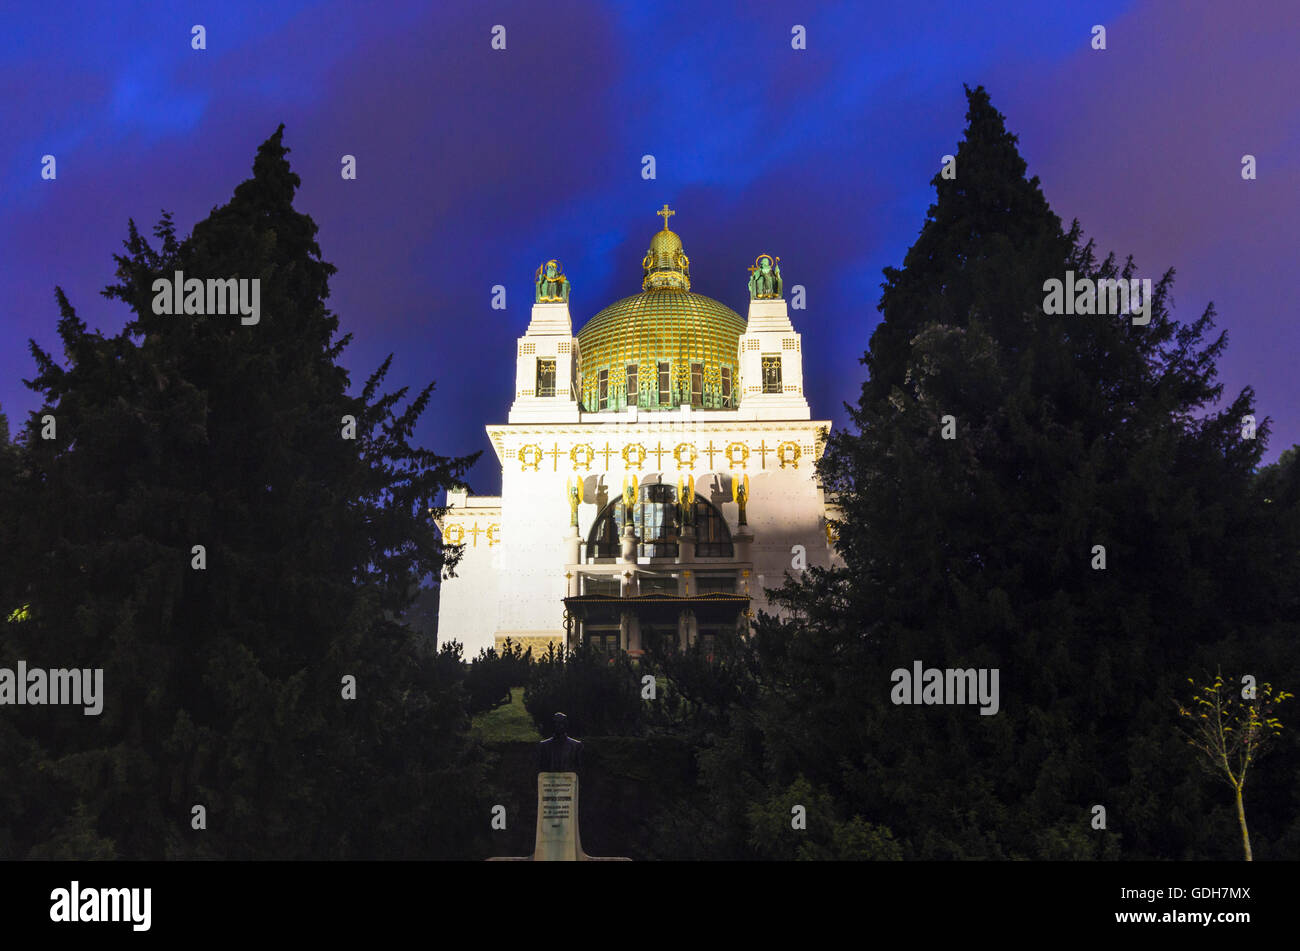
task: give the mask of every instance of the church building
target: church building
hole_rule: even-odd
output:
[[[504,424],[487,424],[487,434],[501,466],[501,496],[477,496],[454,490],[439,526],[445,542],[465,546],[454,576],[442,580],[437,639],[461,641],[466,659],[509,638],[542,653],[550,643],[638,655],[653,642],[683,648],[700,642],[706,649],[723,629],[745,629],[757,610],[771,611],[763,587],[779,587],[785,573],[830,563],[835,556],[823,493],[814,473],[831,422],[813,419],[803,391],[801,338],[789,318],[778,257],[760,253],[750,269],[748,314],[743,317],[725,305],[691,290],[690,263],[665,207],[644,259],[641,291],[601,309],[574,334],[568,280],[557,260],[537,268],[530,323],[517,343],[514,399]]]

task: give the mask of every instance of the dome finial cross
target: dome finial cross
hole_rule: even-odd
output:
[[[669,209],[669,206],[665,203],[662,209],[655,213],[664,218],[663,230],[668,231],[668,217],[676,214],[676,212]]]

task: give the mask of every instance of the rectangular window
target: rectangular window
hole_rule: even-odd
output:
[[[620,583],[618,577],[586,575],[583,582],[583,595],[600,595],[616,597],[620,596]]]
[[[629,406],[636,406],[639,404],[638,375],[638,369],[637,365],[627,365],[626,370],[626,404]]]
[[[691,363],[691,403],[696,406],[702,405],[703,399],[703,365],[700,363]]]
[[[731,404],[731,391],[732,383],[730,367],[721,367],[721,391],[722,405],[728,408]]]
[[[545,359],[539,358],[536,362],[536,396],[541,397],[553,397],[555,393],[556,362],[555,358]]]
[[[667,594],[673,596],[678,595],[678,583],[676,578],[672,576],[656,576],[643,574],[639,580],[639,590],[641,594]]]
[[[661,361],[658,365],[658,380],[659,402],[662,405],[670,405],[671,401],[670,380],[670,363]]]
[[[598,408],[602,410],[607,408],[608,404],[608,369],[599,370],[598,383]]]
[[[762,376],[763,384],[762,393],[782,393],[781,354],[763,354],[762,359]]]
[[[696,582],[696,590],[698,594],[713,593],[736,593],[737,583],[734,575],[697,575]]]

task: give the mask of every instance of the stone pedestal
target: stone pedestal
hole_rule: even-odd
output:
[[[687,564],[694,562],[695,558],[696,535],[692,526],[685,526],[679,534],[678,545],[678,563]]]
[[[540,772],[538,776],[538,803],[534,861],[577,861],[582,855],[579,832],[578,815],[578,775],[573,772]]]
[[[538,802],[534,853],[530,856],[514,857],[494,857],[488,861],[631,861],[624,857],[591,857],[582,850],[579,829],[579,778],[577,772],[539,772],[537,776]]]

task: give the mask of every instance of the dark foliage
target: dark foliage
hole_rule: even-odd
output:
[[[1235,858],[1238,833],[1223,796],[1200,779],[1177,733],[1172,699],[1188,677],[1220,663],[1294,690],[1299,680],[1295,455],[1257,472],[1269,427],[1264,419],[1254,440],[1243,436],[1242,418],[1255,412],[1250,388],[1225,401],[1214,368],[1227,336],[1213,333],[1213,307],[1186,324],[1171,317],[1172,271],[1155,280],[1150,325],[1115,316],[1046,316],[1042,310],[1045,279],[1139,276],[1133,261],[1098,260],[1076,224],[1063,231],[983,89],[969,91],[968,127],[957,152],[957,179],[934,178],[938,198],[902,268],[886,270],[880,322],[863,360],[869,373],[847,429],[832,436],[818,472],[836,509],[841,568],[808,570],[776,594],[779,616],[759,616],[753,636],[713,675],[682,660],[663,668],[676,688],[706,709],[696,715],[705,808],[670,816],[682,854],[823,857],[855,853],[926,858]],[[1297,756],[1293,742],[1261,765],[1249,810],[1257,857],[1297,856]],[[973,706],[894,705],[891,673],[918,660],[930,668],[999,668],[1001,709],[985,717]],[[801,797],[817,804],[823,835],[790,836],[789,807]],[[1091,827],[1094,804],[1107,808],[1107,829]],[[956,438],[940,435],[944,415],[955,417]],[[1094,570],[1095,545],[1105,547],[1106,569]]]
[[[525,708],[543,736],[551,736],[553,713],[564,712],[569,718],[569,735],[580,738],[585,734],[638,735],[643,729],[644,702],[641,698],[641,674],[624,654],[610,657],[585,645],[574,651],[558,650],[552,645],[533,665],[524,695]]]
[[[499,653],[495,648],[484,648],[468,666],[465,674],[464,685],[468,695],[468,708],[471,715],[476,715],[508,704],[511,699],[511,688],[524,686],[528,683],[532,665],[531,647],[527,650],[507,637]]]
[[[103,291],[135,313],[115,337],[90,331],[59,290],[62,363],[32,343],[37,375],[28,383],[44,397],[3,473],[7,565],[2,606],[31,605],[26,620],[5,623],[0,663],[104,668],[105,708],[97,719],[66,708],[21,708],[3,720],[6,787],[0,802],[0,848],[6,856],[308,858],[452,856],[482,850],[465,815],[483,771],[467,734],[460,659],[398,621],[422,578],[436,577],[455,555],[443,549],[431,519],[439,493],[459,481],[473,458],[444,458],[409,442],[433,390],[381,392],[391,356],[353,396],[339,358],[348,342],[325,304],[333,266],[321,260],[314,223],[291,205],[300,179],[289,169],[280,129],[258,149],[252,176],[181,241],[165,214],[152,248],[131,222],[116,284]],[[152,282],[179,270],[190,277],[260,279],[262,321],[245,327],[237,317],[154,315]],[[41,439],[40,415],[57,418],[57,439]],[[194,829],[194,807],[206,810],[206,829]],[[346,677],[355,678],[356,700],[343,699]],[[195,545],[204,545],[206,568],[194,568]],[[345,417],[355,418],[355,439],[344,438]]]

